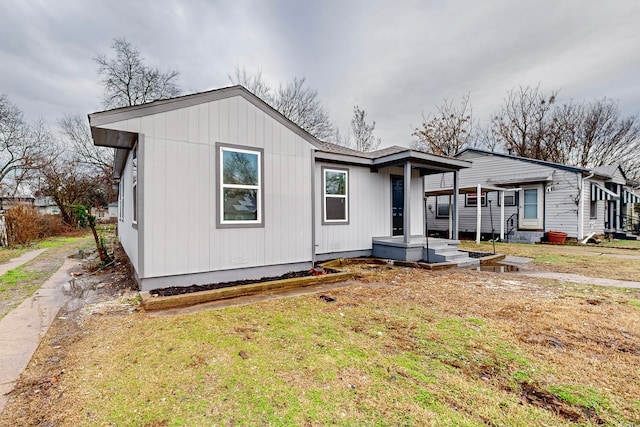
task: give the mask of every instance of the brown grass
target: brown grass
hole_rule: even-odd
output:
[[[558,286],[553,282],[464,270],[429,271],[366,265],[353,268],[362,277],[356,285],[331,292],[337,302],[327,303],[313,295],[264,302],[256,305],[163,318],[151,318],[143,313],[121,316],[103,308],[88,310],[81,329],[70,319],[58,321],[32,361],[10,403],[0,425],[277,425],[599,425],[632,425],[640,423],[640,323],[640,292],[576,286]]]

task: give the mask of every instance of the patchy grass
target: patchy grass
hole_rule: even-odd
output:
[[[595,247],[618,248],[623,249],[640,250],[640,240],[603,240],[603,241],[594,246]]]
[[[88,235],[82,237],[56,237],[39,242],[37,246],[49,249],[29,262],[9,271],[0,277],[0,319],[34,293],[62,264],[65,258],[81,249],[86,251],[91,249],[91,245],[94,245],[92,236]]]
[[[640,255],[637,251],[609,248],[557,245],[496,243],[496,252],[511,255],[532,258],[532,264],[544,270],[565,273],[573,273],[591,277],[597,277],[622,280],[633,280],[640,281],[640,260],[632,258],[625,258],[625,256],[636,257]],[[478,245],[473,242],[465,241],[459,246],[464,249],[485,252],[489,252],[493,249],[491,243],[483,242]]]
[[[0,247],[0,264],[4,263],[25,253],[34,248],[27,248],[23,247],[17,248],[12,248]]]
[[[640,381],[636,372],[640,357],[640,311],[629,305],[640,298],[640,292],[548,284],[534,279],[463,270],[429,271],[383,266],[353,266],[362,279],[355,285],[330,292],[337,302],[327,303],[314,295],[267,301],[255,305],[158,318],[140,312],[133,315],[87,315],[80,324],[68,319],[57,320],[25,373],[4,414],[0,425],[28,425],[35,421],[63,426],[122,425],[170,426],[187,425],[390,425],[512,426],[629,425],[640,424]],[[68,330],[84,325],[74,336]]]

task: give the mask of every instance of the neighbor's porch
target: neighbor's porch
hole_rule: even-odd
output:
[[[476,265],[480,262],[476,259],[470,258],[466,252],[462,252],[458,250],[459,240],[428,237],[424,236],[412,235],[407,242],[404,236],[392,236],[374,237],[372,240],[372,255],[377,258],[390,259],[411,262],[442,263],[454,263],[460,266]]]

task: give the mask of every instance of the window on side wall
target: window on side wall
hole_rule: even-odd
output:
[[[348,223],[348,171],[343,169],[337,169],[323,168],[323,222],[331,224]]]
[[[516,198],[514,190],[509,192],[505,191],[504,194],[504,206],[516,206]],[[500,198],[498,194],[498,206],[500,206]]]
[[[597,219],[597,202],[598,201],[594,200],[590,202],[590,219]]]
[[[477,198],[477,193],[467,193],[465,196],[465,206],[477,206],[478,201]],[[482,192],[484,193],[481,193],[481,206],[487,206],[486,193]]]
[[[243,226],[261,226],[263,222],[262,201],[262,151],[228,146],[219,146],[219,180],[220,184],[219,205],[219,224],[224,227]]]
[[[124,221],[124,181],[121,177],[119,184],[119,221]]]
[[[137,165],[138,161],[137,156],[137,145],[133,147],[132,156],[132,223],[137,224],[138,216],[138,203],[137,180]]]
[[[436,218],[449,218],[450,214],[450,196],[437,196],[436,201]]]

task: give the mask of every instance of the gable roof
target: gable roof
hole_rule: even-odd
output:
[[[467,159],[482,156],[492,156],[505,158],[546,166],[553,168],[581,174],[589,174],[591,171],[587,169],[546,161],[535,159],[500,153],[484,150],[473,148],[467,148],[454,155],[453,157]]]
[[[121,121],[189,107],[223,99],[240,96],[289,129],[316,147],[320,147],[322,142],[294,123],[257,96],[241,85],[237,85],[228,87],[161,100],[139,105],[123,107],[89,114],[88,117],[95,145],[117,148],[131,149],[135,143],[135,133],[127,132],[121,132],[117,134],[110,130],[100,128],[100,126]]]

